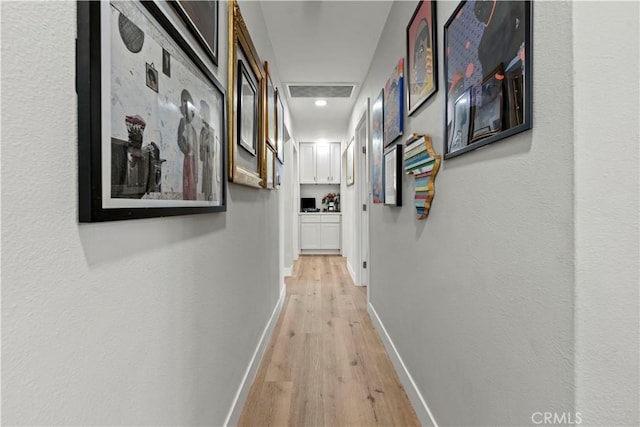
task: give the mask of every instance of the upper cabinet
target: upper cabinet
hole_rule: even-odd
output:
[[[340,143],[300,143],[300,184],[340,184],[341,162],[341,147]]]

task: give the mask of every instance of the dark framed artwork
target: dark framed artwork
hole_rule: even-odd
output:
[[[437,34],[436,5],[436,0],[420,0],[408,25],[406,31],[407,59],[407,108],[410,116],[416,112],[422,104],[437,92],[438,88]]]
[[[265,87],[266,91],[265,96],[265,122],[266,128],[265,132],[267,144],[274,149],[276,149],[277,141],[277,128],[276,105],[276,91],[273,85],[269,71],[268,62],[264,60],[265,80]]]
[[[403,121],[404,117],[403,102],[403,78],[404,58],[401,58],[394,69],[391,75],[384,86],[383,112],[384,118],[384,146],[387,147],[403,134]]]
[[[105,221],[226,211],[226,155],[223,143],[226,139],[226,91],[155,3],[127,2],[77,2],[78,29],[77,82],[78,100],[79,222]],[[171,57],[171,76],[158,72],[153,64],[164,64],[164,51]]]
[[[174,0],[171,3],[186,25],[216,66],[218,65],[218,13],[219,5],[217,0],[199,0],[195,1],[183,0]]]
[[[446,75],[444,157],[448,159],[532,128],[532,45],[532,1],[489,1],[462,1],[444,26],[445,70]]]
[[[394,144],[386,148],[384,152],[383,165],[383,177],[385,189],[384,192],[384,204],[394,206],[402,206],[402,195],[403,155],[403,146],[400,142],[399,144]]]
[[[284,144],[289,138],[288,130],[286,130],[284,123],[284,107],[281,96],[279,90],[276,90],[276,94],[275,94],[277,102],[276,109],[277,133],[277,158],[280,163],[284,165]]]
[[[384,124],[383,107],[384,92],[382,90],[372,105],[371,148],[371,157],[370,161],[371,167],[372,198],[374,203],[384,203],[384,189],[382,176],[383,172],[383,167],[382,163],[383,159],[383,128]]]
[[[228,86],[229,90],[228,105],[228,149],[229,153],[228,176],[231,182],[256,188],[263,188],[266,184],[266,145],[264,141],[264,115],[265,101],[263,96],[265,89],[265,74],[236,0],[229,0],[229,24]],[[246,138],[253,138],[254,134],[247,125],[254,116],[253,127],[258,130],[253,152],[245,146]],[[242,106],[248,107],[247,103],[253,89],[257,92],[257,100],[252,113],[250,108],[244,108],[245,115],[239,119],[238,115],[243,115]],[[249,88],[250,80],[254,84],[254,88]],[[243,99],[243,92],[248,97]]]
[[[238,60],[238,79],[237,86],[238,90],[237,113],[238,144],[253,156],[257,156],[258,140],[258,113],[259,99],[260,95],[258,89],[255,75],[249,71],[242,60]]]

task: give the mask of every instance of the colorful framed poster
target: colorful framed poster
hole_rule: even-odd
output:
[[[372,193],[373,203],[384,203],[384,191],[382,175],[383,141],[384,136],[383,131],[384,122],[383,107],[384,92],[382,90],[372,105],[372,111],[371,144],[371,173]]]
[[[384,116],[384,146],[387,147],[403,134],[403,121],[404,117],[403,102],[403,76],[404,58],[402,58],[395,67],[392,74],[384,86],[383,112]]]
[[[402,206],[402,176],[403,148],[402,144],[395,144],[386,148],[384,154],[383,167],[384,165],[383,174],[384,184],[385,188],[384,193],[385,195],[384,204],[394,206]]]
[[[222,144],[226,137],[226,95],[223,87],[154,2],[78,2],[78,54],[77,58],[79,193],[79,222],[92,222],[226,211],[225,149]]]
[[[532,28],[532,1],[489,1],[464,1],[460,3],[445,25],[444,31],[446,91],[445,100],[445,140],[444,158],[448,159],[532,128],[532,56],[531,52]]]
[[[436,17],[436,0],[420,0],[406,30],[407,48],[407,108],[410,116],[416,112],[421,105],[437,92],[438,88],[437,36]]]
[[[199,0],[195,1],[175,0],[171,3],[186,25],[216,66],[218,65],[218,15],[219,5],[217,0]]]
[[[263,188],[266,184],[266,157],[264,135],[264,113],[265,103],[264,96],[265,74],[236,0],[229,0],[229,20],[230,24],[228,58],[228,86],[229,90],[228,105],[229,114],[228,125],[228,146],[229,158],[228,175],[231,182],[256,188]]]

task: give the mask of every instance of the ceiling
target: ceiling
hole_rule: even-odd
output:
[[[357,84],[351,98],[325,98],[328,104],[324,107],[315,106],[315,98],[291,98],[287,90],[283,90],[286,94],[297,141],[339,141],[344,137],[352,110],[362,83],[366,76],[374,53],[391,7],[392,1],[302,1],[262,1],[261,6],[272,45],[279,74],[283,87],[290,83],[319,84],[326,83],[346,83]]]

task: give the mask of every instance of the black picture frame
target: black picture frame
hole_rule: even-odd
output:
[[[456,8],[444,26],[444,47],[446,54],[444,68],[446,84],[444,122],[444,159],[449,159],[528,130],[532,128],[532,108],[533,104],[532,81],[532,0],[506,1],[469,2],[464,0]],[[474,132],[473,122],[477,119],[479,124],[486,120],[487,111],[481,102],[488,99],[495,104],[495,98],[483,96],[483,87],[492,81],[492,76],[503,85],[499,90],[500,102],[500,123],[492,123],[487,132]],[[469,135],[463,135],[464,145],[454,145],[454,116],[461,113],[460,96],[469,91],[469,102],[466,113],[469,117]]]
[[[206,0],[188,1],[173,0],[170,2],[187,27],[216,66],[218,65],[218,32],[219,0]]]
[[[109,41],[103,39],[102,29],[108,23],[115,8],[111,3],[77,1],[77,54],[76,63],[78,106],[78,181],[79,195],[78,220],[83,223],[209,213],[226,211],[227,181],[225,172],[227,168],[226,137],[227,112],[226,91],[156,4],[152,2],[121,2],[135,12],[136,16],[147,21],[156,39],[143,32],[120,11],[117,19],[135,34],[135,39],[125,40],[123,31],[113,33]],[[140,72],[130,77],[131,84],[144,86],[145,65],[150,59],[143,56],[142,45],[151,43],[154,60],[159,64],[163,59],[162,49],[172,50],[172,75],[177,73],[178,55],[183,62],[184,74],[190,73],[189,82],[199,85],[202,89],[194,94],[206,93],[200,101],[200,109],[180,94],[177,99],[168,98],[177,106],[171,109],[174,115],[179,111],[193,119],[198,116],[201,141],[206,130],[205,141],[219,142],[211,157],[203,156],[216,171],[209,174],[210,180],[204,180],[205,164],[182,169],[183,176],[187,172],[196,177],[202,171],[200,183],[189,186],[189,193],[171,189],[161,190],[165,185],[162,164],[166,159],[161,158],[167,151],[159,138],[145,136],[145,126],[149,134],[162,132],[159,126],[147,125],[141,114],[151,123],[160,123],[160,116],[133,110],[125,117],[128,141],[114,134],[113,127],[115,122],[124,129],[124,123],[111,107],[114,87],[109,83],[109,92],[103,93],[103,80],[107,81],[119,72],[114,70],[113,51],[101,51],[103,43],[110,45],[119,41],[122,37],[130,56],[121,60],[139,64]],[[159,109],[136,94],[127,94],[127,100],[117,99],[127,108],[137,104]],[[171,78],[157,72],[159,80],[160,95],[142,88],[157,99],[158,106]],[[176,116],[161,116],[170,119],[172,144],[181,145]],[[111,68],[103,67],[103,58],[110,54]],[[194,125],[189,141],[198,139]],[[204,189],[204,182],[210,182],[215,188]],[[196,192],[196,198],[185,198],[192,192]],[[110,119],[103,123],[103,114]],[[181,162],[184,158],[178,157],[175,162]],[[207,102],[211,111],[204,109]],[[138,178],[134,186],[131,181]],[[210,191],[216,191],[214,198]],[[123,175],[126,183],[121,182]]]
[[[384,193],[384,205],[389,206],[394,206],[398,207],[402,206],[402,177],[404,173],[403,164],[403,143],[395,143],[385,148],[383,156],[383,184],[385,188]]]
[[[238,69],[237,98],[238,102],[237,106],[238,110],[237,117],[237,144],[253,156],[257,156],[258,152],[258,141],[259,135],[258,128],[259,120],[258,122],[259,92],[257,85],[256,78],[252,74],[241,59],[238,59],[237,65]],[[251,106],[253,110],[251,114],[252,118],[251,142],[246,141],[243,135],[246,124],[243,120],[246,99],[245,99],[244,87],[251,89],[253,102]]]
[[[280,91],[276,88],[276,97],[277,103],[276,107],[277,135],[277,155],[276,157],[280,164],[284,164],[284,145],[288,137],[288,131],[285,131],[284,118],[284,106],[281,98]]]
[[[437,38],[437,0],[420,0],[406,28],[407,69],[406,71],[407,109],[409,116],[415,114],[425,102],[438,92],[438,61]]]

